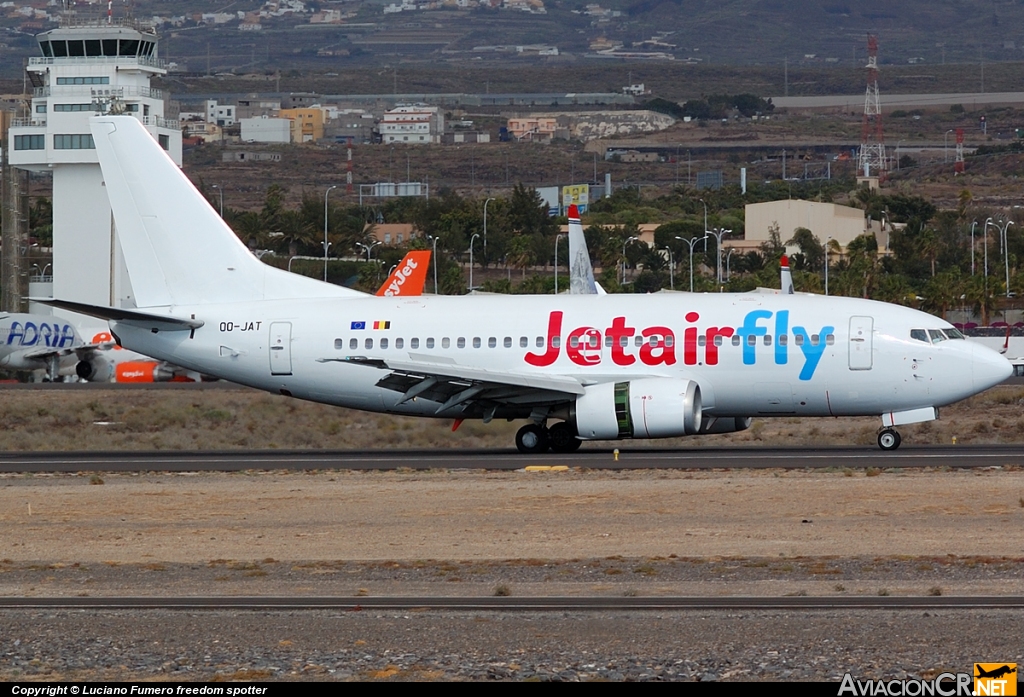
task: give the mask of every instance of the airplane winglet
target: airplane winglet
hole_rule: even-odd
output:
[[[789,266],[788,256],[783,254],[780,261],[781,289],[781,294],[794,294],[794,287],[791,272]]]
[[[583,229],[581,224],[579,210],[576,204],[571,204],[567,209],[568,225],[569,259],[570,274],[570,294],[598,294],[596,283]]]

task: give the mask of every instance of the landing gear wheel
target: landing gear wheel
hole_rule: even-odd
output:
[[[882,450],[891,451],[899,448],[902,440],[900,434],[894,429],[887,428],[881,431],[878,435],[878,445]]]
[[[532,423],[524,426],[517,432],[515,440],[516,446],[521,453],[528,454],[541,454],[546,452],[550,445],[550,440],[548,434],[548,430],[542,426]]]
[[[565,422],[560,422],[550,427],[548,432],[551,448],[555,453],[571,453],[576,451],[581,447],[581,442],[572,426]]]

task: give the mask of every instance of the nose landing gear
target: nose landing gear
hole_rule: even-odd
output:
[[[882,450],[889,451],[895,450],[899,448],[902,440],[900,435],[894,428],[885,428],[878,433],[877,443]]]

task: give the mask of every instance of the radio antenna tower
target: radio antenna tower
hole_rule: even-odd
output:
[[[862,140],[858,157],[858,174],[864,176],[877,176],[880,182],[884,180],[888,165],[885,150],[878,84],[878,74],[877,55],[878,51],[877,36],[868,35],[868,59],[867,68],[868,72],[862,131]]]

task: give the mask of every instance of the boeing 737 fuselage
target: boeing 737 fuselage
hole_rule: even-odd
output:
[[[965,340],[950,324],[922,312],[867,300],[794,294],[697,294],[425,297],[372,297],[267,267],[251,255],[134,117],[93,118],[93,134],[138,308],[102,308],[57,300],[54,304],[107,319],[121,345],[186,368],[293,397],[378,412],[458,419],[529,419],[515,439],[523,452],[572,451],[584,440],[672,437],[743,430],[754,416],[882,416],[879,446],[889,449],[901,444],[894,426],[937,418],[937,408],[987,389],[1011,375],[1011,365],[996,352]]]

